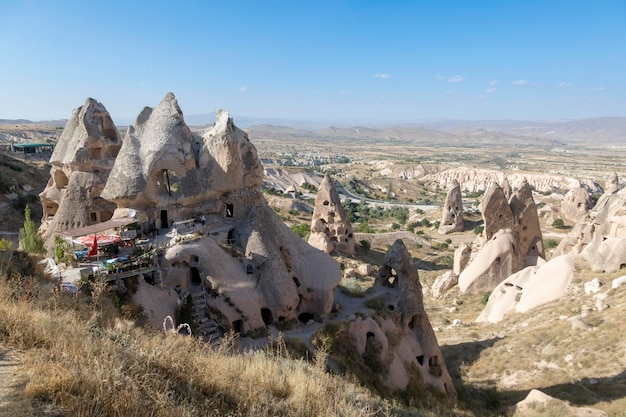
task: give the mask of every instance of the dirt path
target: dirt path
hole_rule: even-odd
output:
[[[24,379],[20,373],[19,368],[21,362],[19,353],[15,351],[11,350],[0,344],[0,416],[22,416],[28,410],[28,406],[24,401],[22,394],[24,389],[25,384]]]

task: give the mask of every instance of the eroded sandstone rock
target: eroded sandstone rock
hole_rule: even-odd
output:
[[[540,257],[545,259],[545,255],[543,245],[542,234],[536,207],[529,184],[523,181],[521,188],[510,198],[510,205],[514,221],[512,226],[518,240],[522,256],[527,257]],[[536,264],[536,261],[530,260],[526,264]]]
[[[581,219],[561,242],[555,251],[555,255],[570,253],[581,255],[589,264],[592,270],[597,271],[614,272],[626,266],[626,194],[623,189],[617,191],[608,187],[609,191],[605,192],[598,200],[595,206]],[[611,182],[618,184],[616,177],[613,173]]]
[[[433,297],[438,298],[442,296],[447,290],[451,288],[458,283],[458,276],[452,271],[448,271],[441,275],[436,278],[431,289],[432,295]]]
[[[115,125],[105,107],[94,99],[88,98],[82,106],[74,110],[63,131],[51,156],[51,177],[45,189],[40,195],[43,207],[43,216],[40,230],[47,242],[47,246],[51,247],[53,243],[52,235],[56,231],[61,231],[85,226],[107,220],[112,217],[116,205],[99,197],[104,187],[114,161],[121,147],[121,140]]]
[[[514,233],[511,229],[504,229],[498,231],[485,245],[471,262],[460,275],[458,281],[460,292],[480,292],[491,291],[503,280],[507,277],[523,268],[524,264],[524,259],[519,249],[519,245]]]
[[[315,317],[323,317],[332,310],[334,290],[342,278],[339,264],[330,256],[312,247],[292,232],[269,206],[258,188],[264,178],[261,163],[246,133],[236,127],[227,111],[217,111],[215,123],[202,136],[191,133],[173,94],[169,93],[155,108],[144,108],[121,142],[103,106],[91,99],[73,114],[53,156],[50,186],[42,193],[42,201],[60,202],[46,213],[54,215],[48,232],[81,226],[89,220],[95,222],[103,220],[102,209],[109,208],[108,216],[134,215],[143,232],[157,234],[161,245],[156,281],[169,288],[174,288],[182,303],[190,303],[201,334],[212,337],[217,329],[231,329],[244,333],[278,322],[294,319],[308,321]],[[199,220],[184,240],[178,234],[179,228],[169,228],[176,221],[193,222],[193,218]],[[136,301],[155,312],[154,301],[140,297]]]
[[[533,416],[537,415],[539,407],[552,407],[560,416],[581,417],[608,417],[607,413],[600,410],[587,407],[575,407],[533,388],[525,399],[516,404],[514,412],[514,416],[518,417],[527,416]]]
[[[335,251],[341,252],[347,254],[355,254],[355,244],[352,227],[347,215],[341,203],[340,198],[334,186],[333,182],[329,176],[326,176],[320,185],[316,198],[314,210],[311,223],[311,233],[308,242],[313,246],[329,254]]]
[[[459,276],[459,286],[462,292],[491,291],[502,281],[510,275],[527,266],[536,265],[545,258],[542,236],[537,209],[528,183],[522,182],[520,187],[511,197],[509,201],[506,200],[503,190],[495,183],[491,185],[484,197],[481,206],[484,223],[484,236],[487,241],[485,245],[473,255],[471,262]]]
[[[561,212],[569,219],[576,222],[582,219],[592,207],[592,204],[589,193],[583,188],[577,188],[569,191],[565,196],[561,204]]]
[[[455,251],[453,259],[453,271],[456,276],[460,275],[470,261],[471,252],[471,248],[465,243],[461,243]]]
[[[570,255],[554,257],[549,261],[536,266],[529,266],[513,274],[497,285],[491,294],[487,304],[476,321],[496,323],[502,320],[508,311],[526,312],[538,306],[564,297],[573,277],[574,257]]]
[[[463,217],[463,204],[460,184],[456,181],[454,181],[448,191],[442,210],[442,215],[438,232],[441,234],[446,234],[458,231],[463,231],[464,224]]]
[[[513,213],[506,197],[502,189],[498,184],[493,183],[484,195],[481,204],[481,208],[484,224],[484,234],[487,240],[491,239],[495,233],[499,230],[512,227],[514,222]]]
[[[375,280],[373,290],[380,293],[380,301],[385,311],[384,316],[366,317],[359,317],[347,323],[347,335],[354,340],[356,351],[359,355],[374,354],[381,365],[379,376],[385,385],[393,389],[403,390],[412,382],[418,383],[422,382],[432,386],[455,399],[456,393],[436,338],[424,308],[422,290],[417,270],[406,248],[401,240],[396,240],[388,252]],[[414,375],[410,370],[418,371],[420,375]]]

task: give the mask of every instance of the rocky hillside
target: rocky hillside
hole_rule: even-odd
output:
[[[459,167],[442,171],[438,173],[426,175],[420,179],[424,182],[432,181],[441,187],[446,188],[456,180],[463,190],[471,192],[484,191],[493,183],[501,183],[506,175],[511,185],[515,188],[519,188],[525,178],[531,188],[541,192],[561,190],[568,190],[576,188],[583,188],[587,190],[591,193],[602,192],[600,185],[593,181],[588,179],[582,179],[538,173],[520,172],[515,172],[505,173],[500,171],[477,168],[463,167]]]
[[[42,163],[26,163],[0,152],[0,232],[5,234],[0,236],[14,240],[19,228],[23,226],[24,217],[24,210],[26,203],[30,206],[33,220],[37,221],[41,218],[42,208],[37,194],[47,183],[49,166]]]

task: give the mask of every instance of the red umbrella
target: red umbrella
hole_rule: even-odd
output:
[[[97,241],[99,245],[107,245],[117,243],[122,239],[117,235],[97,235]],[[83,245],[86,247],[91,247],[96,236],[82,236],[74,239],[75,242]]]
[[[97,255],[98,251],[98,246],[97,239],[96,235],[94,235],[93,240],[93,242],[88,253],[87,254],[88,257]]]

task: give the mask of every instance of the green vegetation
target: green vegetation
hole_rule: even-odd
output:
[[[546,239],[544,242],[546,250],[547,249],[551,249],[557,247],[559,243],[559,241],[555,239]]]
[[[557,218],[553,221],[552,226],[559,229],[565,228],[565,226],[564,222],[561,218]]]
[[[310,225],[309,225],[305,223],[300,223],[291,226],[292,231],[294,231],[297,235],[306,240],[306,239],[310,233]]]
[[[491,294],[491,291],[486,291],[488,292],[483,293],[482,297],[480,302],[481,302],[482,305],[486,305],[488,301]]]
[[[306,182],[304,182],[301,186],[303,189],[313,193],[317,193],[318,190],[316,186],[310,183]]]
[[[65,239],[59,236],[55,236],[54,257],[56,263],[64,263],[69,264],[74,261],[74,255],[70,243]]]
[[[590,199],[592,207],[595,206],[599,198],[601,197],[602,193],[597,192],[592,194],[591,193]]]
[[[350,221],[352,222],[388,219],[396,219],[401,224],[405,224],[408,219],[410,213],[408,208],[398,206],[384,207],[379,205],[375,206],[369,206],[365,203],[358,204],[349,199],[345,199],[342,204]]]
[[[9,251],[10,251],[14,250],[13,243],[10,241],[6,239],[2,238],[1,240],[0,238],[0,250]]]
[[[43,238],[38,233],[37,229],[34,222],[31,218],[30,206],[26,206],[24,212],[24,227],[19,230],[19,239],[21,246],[26,252],[34,254],[43,254],[45,251]]]
[[[358,225],[357,230],[358,232],[363,233],[374,233],[374,229],[370,227],[367,221],[361,221]]]
[[[484,226],[475,226],[473,230],[474,234],[479,235],[484,232]]]

